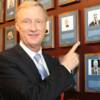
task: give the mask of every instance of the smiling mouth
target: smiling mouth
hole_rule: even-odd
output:
[[[34,32],[34,34],[27,34],[32,37],[36,37],[40,36],[40,34],[36,34],[38,33],[35,34]]]

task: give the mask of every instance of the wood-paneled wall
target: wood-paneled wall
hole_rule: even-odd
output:
[[[58,16],[60,13],[67,12],[77,9],[79,10],[79,28],[80,26],[79,31],[80,29],[79,35],[81,44],[77,51],[79,53],[80,57],[80,65],[79,82],[80,84],[79,85],[80,89],[79,92],[72,91],[68,91],[68,93],[64,94],[64,100],[68,99],[71,100],[90,100],[88,99],[95,100],[99,100],[100,98],[100,93],[97,93],[85,92],[85,66],[84,55],[87,53],[100,53],[100,41],[99,43],[95,43],[85,44],[85,18],[84,9],[88,7],[97,6],[95,5],[100,5],[100,0],[80,0],[80,2],[76,3],[63,6],[59,7],[58,4],[57,6],[58,0],[55,0],[55,8],[50,10],[48,10],[49,15],[54,15],[55,17],[55,47],[54,49],[50,49],[46,50],[48,53],[52,55],[57,57],[64,54],[69,51],[71,47],[59,47],[58,39],[59,25],[58,20]]]
[[[53,15],[55,20],[53,21],[55,21],[54,28],[54,36],[55,46],[54,48],[46,49],[44,50],[48,53],[53,56],[58,57],[66,53],[70,50],[71,46],[67,47],[59,47],[59,36],[58,38],[59,29],[58,16],[60,13],[67,12],[77,9],[79,10],[79,31],[80,29],[79,36],[81,44],[77,51],[78,52],[80,56],[79,55],[80,61],[80,68],[79,71],[80,69],[79,77],[80,75],[79,80],[79,84],[80,82],[79,86],[80,88],[79,92],[72,91],[68,91],[68,93],[66,94],[64,94],[64,98],[62,99],[67,100],[65,99],[74,100],[90,100],[88,99],[95,100],[99,100],[100,98],[100,93],[97,93],[85,92],[85,70],[84,59],[84,55],[87,53],[100,53],[100,41],[99,43],[95,43],[85,44],[85,17],[84,10],[86,7],[90,7],[98,5],[100,5],[100,0],[80,0],[80,2],[66,5],[62,6],[58,6],[58,0],[54,0],[54,6],[56,6],[52,9],[49,9],[48,11],[48,15]],[[10,24],[14,23],[14,20],[12,20],[8,22],[6,20],[4,23],[0,24],[1,29],[2,27],[4,28]],[[4,0],[4,5],[6,1],[7,0]]]

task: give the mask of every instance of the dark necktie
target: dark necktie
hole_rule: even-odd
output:
[[[36,54],[34,57],[34,58],[38,65],[37,67],[42,79],[43,80],[46,76],[47,78],[48,74],[42,62],[41,55],[40,54]]]

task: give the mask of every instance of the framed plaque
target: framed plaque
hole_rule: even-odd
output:
[[[18,4],[18,0],[6,0],[6,13],[5,20],[7,21],[11,20],[15,18],[16,9]]]
[[[14,26],[9,26],[5,28],[5,49],[7,49],[11,48],[16,45],[17,41],[17,32]]]
[[[58,5],[63,5],[71,3],[79,2],[81,0],[58,0]]]
[[[44,8],[48,10],[49,9],[54,8],[54,0],[36,0],[39,1],[44,7]]]
[[[44,39],[43,44],[43,48],[46,48],[44,49],[49,48],[54,48],[54,17],[52,16],[51,15],[48,19],[46,26],[45,38]]]
[[[89,43],[100,42],[100,4],[99,6],[89,7],[90,8],[85,8],[85,43]]]
[[[68,12],[60,14],[59,17],[59,46],[61,47],[70,46],[74,44],[78,39],[79,41],[79,27],[78,22],[79,24],[78,19],[79,19],[78,16],[78,10],[76,10],[74,11]]]
[[[3,49],[3,28],[0,28],[0,53]]]
[[[90,53],[92,54],[86,54],[85,57],[85,91],[90,92],[100,92],[100,53],[92,53],[94,54]]]
[[[3,2],[4,4],[3,0],[0,0],[0,23],[3,23],[3,19],[4,15],[3,17],[4,11],[3,7],[4,9]]]

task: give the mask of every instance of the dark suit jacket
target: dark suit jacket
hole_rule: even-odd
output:
[[[59,64],[58,60],[44,53],[43,54],[44,57],[46,61],[48,68],[50,72],[50,76],[49,76],[44,80],[42,81],[38,71],[34,63],[33,62],[23,49],[18,45],[17,46],[0,54],[0,93],[2,100],[56,100],[57,98],[63,90],[67,90],[70,86],[71,88],[74,82],[72,76],[63,66]]]

